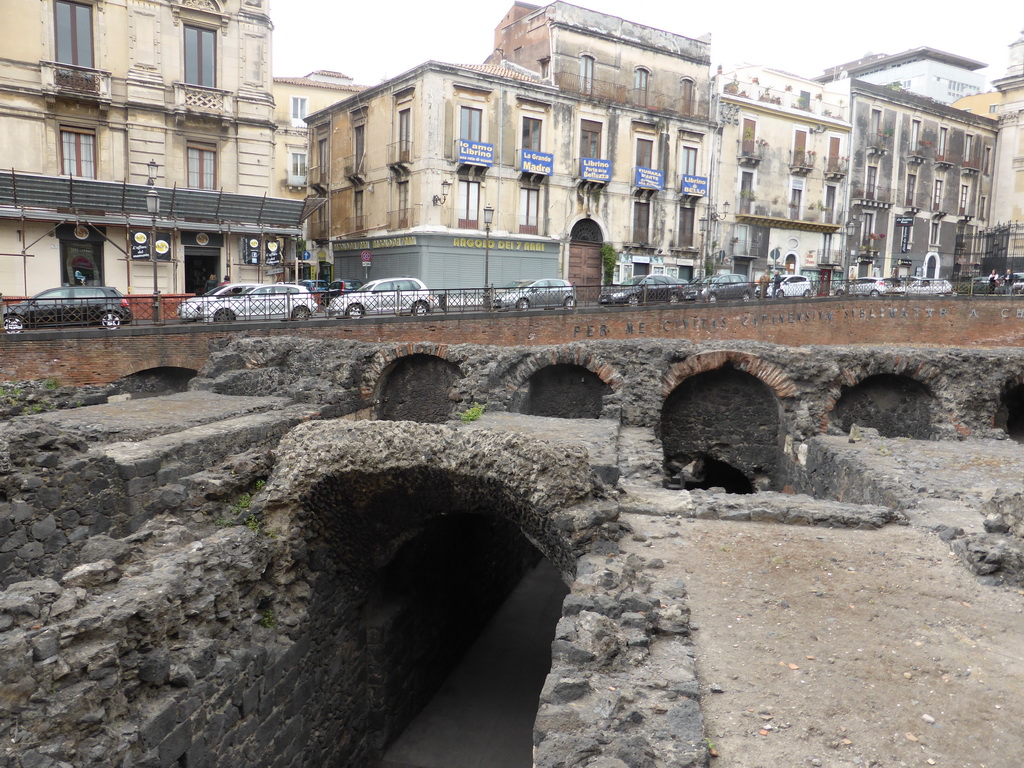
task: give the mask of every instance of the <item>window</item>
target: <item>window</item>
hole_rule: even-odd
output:
[[[298,152],[294,151],[290,153],[289,176],[289,183],[293,185],[304,185],[307,173],[306,156],[305,152]]]
[[[906,196],[905,205],[909,207],[917,207],[915,202],[916,196],[916,191],[917,175],[912,173],[908,173],[906,187]]]
[[[984,147],[983,173],[988,174],[989,172],[992,148],[989,146]]]
[[[975,146],[975,136],[972,134],[966,134],[965,141],[965,159],[969,161],[973,159]]]
[[[411,149],[412,134],[411,117],[411,109],[404,109],[399,112],[398,135],[400,151],[403,153],[402,159],[409,160],[408,154]]]
[[[466,141],[481,142],[482,130],[482,110],[464,106],[460,108],[460,138]]]
[[[877,185],[877,180],[878,168],[875,166],[867,166],[866,173],[866,180],[865,197],[872,200],[876,199]]]
[[[938,143],[937,154],[940,158],[946,156],[948,141],[948,128],[942,127],[939,132],[939,139]]]
[[[354,168],[357,173],[361,173],[363,171],[365,147],[365,125],[358,125],[353,127],[353,142]]]
[[[682,158],[682,164],[681,173],[685,175],[697,175],[698,171],[698,149],[694,147],[683,146],[681,154]]]
[[[95,169],[95,135],[91,132],[61,129],[61,147],[62,173],[69,176],[84,178],[96,178]]]
[[[636,144],[636,167],[653,168],[653,140],[638,138]]]
[[[638,200],[634,202],[633,228],[633,241],[637,243],[644,244],[648,243],[649,233],[650,207],[649,201],[643,200]]]
[[[939,221],[933,221],[930,225],[930,245],[938,245],[940,242],[940,237],[941,229]]]
[[[291,119],[293,127],[305,127],[304,119],[307,115],[308,105],[308,98],[292,96],[291,101]]]
[[[640,106],[646,106],[648,102],[649,71],[643,68],[637,68],[634,74],[634,103]]]
[[[527,188],[523,187],[520,193],[520,211],[519,232],[525,234],[538,234],[539,220],[539,210],[540,190],[533,188]]]
[[[318,166],[321,170],[321,174],[326,174],[328,163],[328,138],[319,138],[317,146],[317,150]]]
[[[601,158],[601,142],[602,124],[595,121],[583,120],[581,123],[581,137],[580,156],[590,158]]]
[[[959,210],[959,215],[963,216],[968,215],[968,206],[970,190],[969,185],[961,185],[960,189]]]
[[[802,210],[802,196],[803,190],[802,186],[799,186],[795,183],[799,180],[793,180],[795,185],[791,188],[790,201],[789,205],[791,218],[799,218]],[[800,181],[802,184],[802,178]]]
[[[909,147],[911,151],[915,151],[917,149],[920,142],[920,138],[921,120],[912,120],[911,125],[910,138]]]
[[[825,212],[828,222],[834,221],[837,196],[837,187],[833,185],[827,185],[825,189]]]
[[[688,248],[693,247],[694,241],[695,207],[680,207],[679,212],[679,221],[677,246],[683,248]]]
[[[934,184],[933,198],[932,211],[941,211],[942,207],[943,179],[935,179]]]
[[[188,84],[211,88],[216,86],[215,70],[216,66],[215,49],[216,39],[214,30],[196,27],[184,26],[184,53],[185,65],[184,80]]]
[[[353,217],[349,231],[356,232],[365,229],[364,220],[364,192],[361,190],[354,190],[353,195]]]
[[[397,227],[402,228],[410,226],[410,183],[407,181],[397,182],[396,188],[397,194],[398,215],[395,223]]]
[[[797,130],[794,132],[793,151],[793,165],[804,165],[806,160],[808,159],[806,155],[807,133],[805,130]]]
[[[56,26],[56,61],[63,64],[88,68],[94,68],[91,6],[77,3],[59,1],[55,4]]]
[[[881,120],[882,114],[881,110],[872,109],[870,116],[870,133],[872,137],[881,137]]]
[[[524,117],[522,123],[522,149],[526,150],[541,151],[541,137],[542,121],[538,119],[529,117]]]
[[[208,146],[190,145],[187,149],[188,179],[188,186],[195,189],[216,189],[215,173],[216,157],[216,152],[214,148]]]
[[[463,228],[478,228],[478,220],[480,183],[460,180],[458,184],[458,196],[457,205],[458,227]]]
[[[740,191],[740,210],[745,213],[749,213],[751,211],[754,198],[754,193],[753,184],[754,180],[752,172],[744,171],[741,176]]]
[[[540,74],[542,79],[546,79],[550,73],[550,58],[544,58],[539,60],[540,70]]]
[[[584,55],[580,59],[580,78],[581,92],[588,94],[593,92],[593,87],[595,60],[592,56]]]
[[[680,80],[680,111],[684,114],[689,115],[694,113],[694,105],[695,85],[693,80],[685,78]]]

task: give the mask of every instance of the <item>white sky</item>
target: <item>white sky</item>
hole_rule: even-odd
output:
[[[887,0],[860,0],[854,3],[794,2],[790,0],[647,0],[631,3],[615,0],[578,0],[574,4],[696,39],[710,31],[712,71],[720,63],[726,68],[743,63],[762,64],[806,77],[813,77],[828,67],[859,58],[867,53],[896,53],[925,45],[989,64],[984,73],[989,80],[1005,75],[1008,46],[1022,35],[1024,12],[1017,3],[1006,0],[974,0],[966,5],[943,0],[908,5]],[[299,77],[318,69],[339,71],[354,78],[357,84],[373,85],[430,60],[461,64],[479,64],[492,52],[494,28],[512,5],[510,0],[271,0],[270,11],[274,24],[273,75]]]

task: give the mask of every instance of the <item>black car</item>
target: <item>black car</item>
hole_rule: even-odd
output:
[[[127,298],[116,288],[104,286],[65,286],[46,290],[23,302],[5,305],[3,309],[3,326],[8,333],[16,333],[28,328],[47,326],[99,325],[112,330],[132,321],[132,312]]]
[[[683,296],[684,286],[689,285],[685,281],[663,274],[653,274],[633,277],[621,284],[610,286],[603,290],[599,298],[599,304],[628,304],[635,305],[654,302],[679,302]]]

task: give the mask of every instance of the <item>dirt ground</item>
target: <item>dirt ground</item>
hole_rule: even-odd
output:
[[[675,572],[688,585],[707,733],[715,755],[713,768],[795,768],[799,766],[940,766],[944,768],[1020,768],[1024,763],[1024,594],[1020,590],[983,585],[953,555],[933,531],[894,525],[871,531],[631,516],[631,523],[648,537],[641,554],[664,559],[667,578]]]

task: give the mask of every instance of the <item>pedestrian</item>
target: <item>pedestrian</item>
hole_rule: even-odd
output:
[[[773,293],[774,297],[778,298],[781,295],[783,278],[781,270],[776,270],[774,276]]]
[[[758,279],[758,291],[757,293],[758,297],[764,299],[768,297],[768,288],[770,281],[770,279],[767,271],[762,273]]]
[[[1003,280],[1004,292],[1008,295],[1012,294],[1013,290],[1013,285],[1015,281],[1015,277],[1014,273],[1007,269]]]
[[[227,285],[230,283],[230,279],[228,275],[225,275],[223,279],[220,284],[222,286]]]
[[[989,293],[994,294],[999,283],[999,278],[995,270],[993,269],[989,277]]]
[[[206,281],[205,286],[204,293],[209,293],[213,290],[218,286],[218,281],[216,275],[213,273],[211,273]]]

